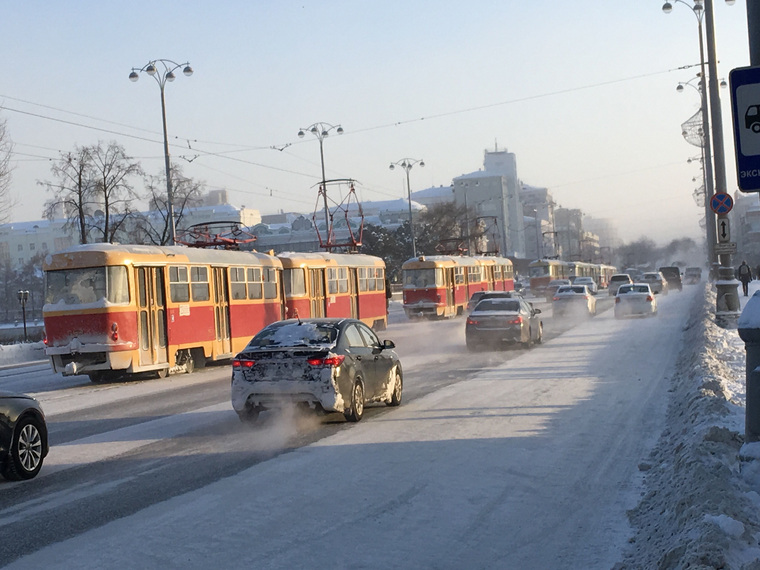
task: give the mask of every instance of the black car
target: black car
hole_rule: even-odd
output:
[[[6,480],[25,480],[34,478],[39,472],[49,449],[48,444],[48,433],[44,414],[38,400],[26,395],[0,392],[0,472]]]
[[[254,421],[262,410],[281,407],[289,403],[304,405],[319,411],[343,413],[347,420],[357,422],[362,418],[365,403],[383,402],[390,406],[399,406],[402,396],[402,367],[393,342],[389,340],[380,341],[374,332],[364,323],[355,319],[311,319],[291,319],[270,324],[255,335],[243,351],[238,354],[233,361],[231,395],[232,405],[242,421]]]
[[[498,298],[482,299],[475,307],[467,319],[465,329],[466,345],[469,350],[477,350],[493,346],[520,343],[528,348],[535,343],[541,343],[543,335],[543,325],[539,315],[542,310],[534,308],[530,303],[520,299]]]

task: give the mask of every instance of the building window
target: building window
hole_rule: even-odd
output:
[[[41,248],[43,251],[47,251],[48,247],[46,242],[42,242],[41,247]]]
[[[30,251],[34,251],[36,247],[37,246],[33,243],[31,243],[29,247],[30,249]]]
[[[18,251],[23,251],[23,244],[18,244]]]

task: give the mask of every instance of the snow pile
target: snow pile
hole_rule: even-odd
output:
[[[638,506],[628,513],[631,523],[636,530],[624,562],[615,567],[619,569],[657,568],[662,570],[680,568],[707,568],[760,569],[760,458],[753,462],[743,450],[745,386],[745,347],[736,330],[721,329],[713,321],[716,294],[708,289],[705,296],[697,296],[684,335],[684,345],[672,383],[667,426],[648,461],[639,466],[645,477],[644,497]]]
[[[44,347],[44,342],[40,342],[5,345],[0,344],[0,366],[9,365],[17,365],[21,363],[31,362],[45,360]]]

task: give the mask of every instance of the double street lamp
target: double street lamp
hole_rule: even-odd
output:
[[[163,59],[149,61],[143,68],[133,68],[128,78],[133,82],[138,81],[140,72],[144,72],[155,79],[159,86],[160,90],[162,117],[167,194],[167,213],[170,235],[170,245],[174,245],[176,241],[176,230],[173,203],[173,194],[171,178],[169,152],[166,119],[165,97],[164,92],[166,83],[174,81],[176,77],[174,72],[181,68],[184,75],[189,77],[194,73],[188,62],[179,64],[171,60]]]
[[[335,130],[339,135],[344,133],[342,126],[321,122],[317,122],[308,127],[300,129],[298,133],[298,138],[304,138],[306,131],[315,136],[319,142],[321,167],[322,178],[320,192],[323,196],[325,213],[325,231],[328,236],[330,231],[329,214],[329,210],[327,196],[323,144],[324,139],[328,136],[331,131]]]
[[[406,171],[407,188],[409,212],[409,217],[413,257],[417,257],[415,233],[414,229],[412,205],[410,185],[410,178],[409,173],[413,166],[419,164],[420,168],[425,166],[424,161],[420,159],[408,158],[404,158],[398,161],[392,162],[389,167],[393,171],[397,165]]]

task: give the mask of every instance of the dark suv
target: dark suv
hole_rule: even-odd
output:
[[[669,267],[660,267],[659,270],[665,278],[668,284],[668,289],[677,289],[681,292],[683,287],[681,277],[681,273],[679,268],[675,266]]]

